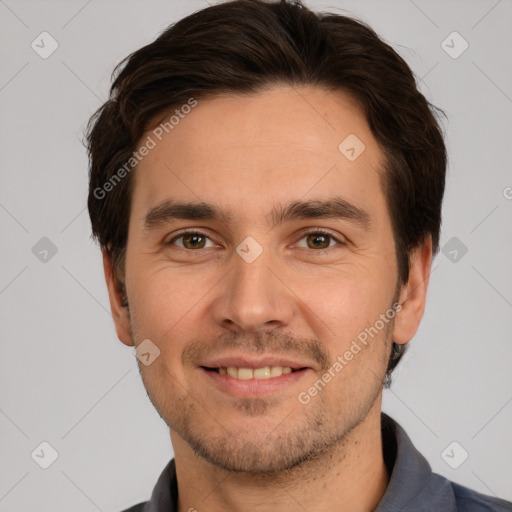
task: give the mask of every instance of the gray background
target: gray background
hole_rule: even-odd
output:
[[[107,97],[111,70],[125,55],[152,40],[170,23],[208,4],[204,1],[42,1],[0,0],[0,220],[1,238],[0,293],[0,511],[116,511],[148,498],[159,474],[173,454],[167,427],[149,402],[139,376],[134,351],[118,342],[110,315],[99,250],[90,240],[90,225],[86,209],[88,161],[80,140],[88,117]],[[421,81],[421,89],[430,101],[446,110],[449,120],[445,125],[450,156],[441,246],[456,238],[434,261],[424,321],[395,375],[392,389],[384,394],[384,409],[400,422],[437,472],[482,492],[512,500],[512,377],[510,372],[512,357],[512,241],[511,234],[512,202],[511,144],[512,74],[510,65],[512,1],[342,1],[306,2],[310,7],[350,13],[370,23],[407,61]],[[59,45],[54,54],[43,60],[30,46],[43,30],[49,32]],[[45,440],[60,454],[48,469],[42,469],[30,455]],[[452,469],[440,454],[455,440],[470,455],[458,469]],[[455,30],[469,43],[469,48],[455,60],[440,45]],[[58,252],[44,256],[45,237],[51,240]],[[461,447],[449,452],[451,462],[461,460]],[[448,44],[460,49],[460,39]]]

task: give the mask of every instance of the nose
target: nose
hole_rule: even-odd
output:
[[[212,311],[216,323],[224,328],[240,333],[255,333],[259,331],[280,330],[290,325],[295,309],[293,293],[280,278],[280,273],[270,253],[264,251],[256,260],[249,263],[234,252],[232,266],[229,272],[214,289],[216,294],[212,306]]]

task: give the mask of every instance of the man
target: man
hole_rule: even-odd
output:
[[[397,422],[381,412],[382,392],[423,316],[432,258],[438,250],[447,153],[433,108],[417,89],[408,65],[365,24],[340,15],[317,15],[298,3],[237,0],[205,8],[168,28],[156,41],[129,56],[113,84],[110,98],[92,119],[88,137],[91,166],[89,208],[94,234],[101,244],[112,313],[119,340],[136,349],[142,379],[152,403],[168,426],[175,456],[160,476],[150,501],[133,506],[129,511],[374,511],[447,511],[512,510],[510,503],[475,492],[436,475]]]

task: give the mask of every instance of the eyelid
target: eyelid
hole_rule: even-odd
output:
[[[345,238],[341,235],[330,230],[325,228],[307,228],[305,229],[307,230],[302,232],[302,236],[313,233],[316,234],[324,234],[328,235],[339,242],[344,242]],[[340,235],[342,239],[340,239]]]

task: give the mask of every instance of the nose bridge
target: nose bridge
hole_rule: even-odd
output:
[[[270,324],[273,328],[289,323],[293,312],[292,298],[275,274],[278,274],[275,261],[270,250],[265,248],[249,236],[236,249],[236,253],[233,253],[231,270],[221,286],[213,308],[216,321],[233,329],[248,331],[256,331],[263,328],[267,329]]]

